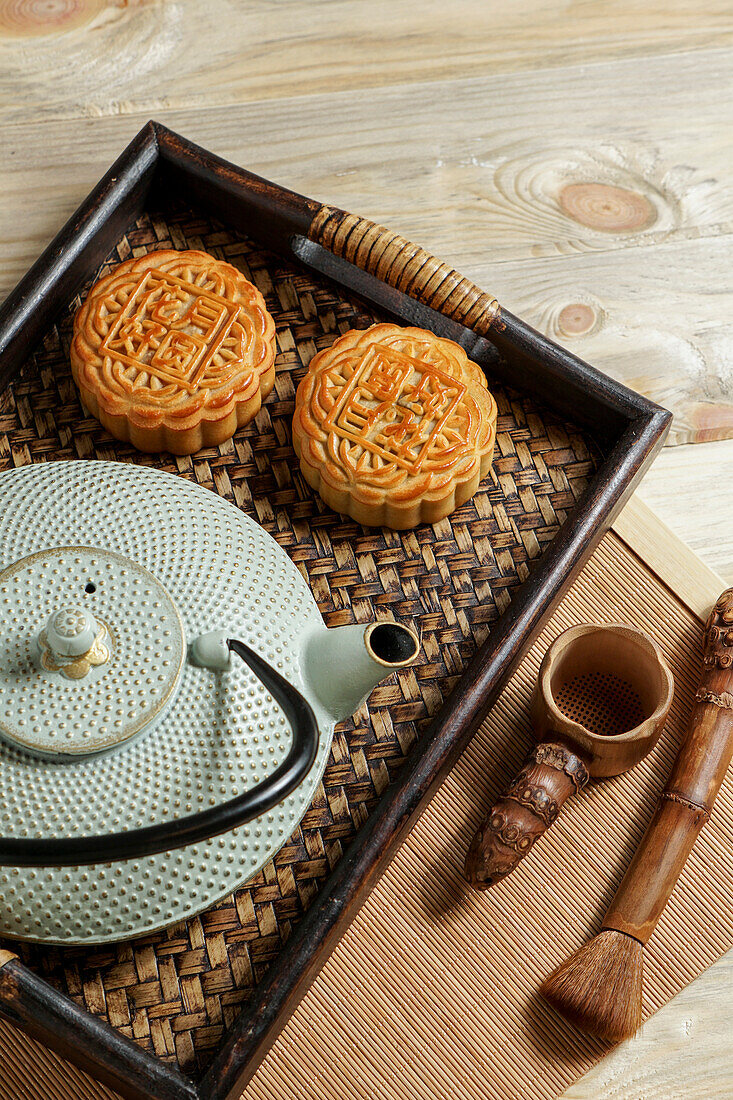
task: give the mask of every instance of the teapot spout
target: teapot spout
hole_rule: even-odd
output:
[[[348,718],[357,710],[378,683],[396,669],[411,664],[419,650],[419,638],[413,629],[394,622],[375,622],[366,627],[357,625],[318,630],[307,638],[304,649],[303,669],[309,693],[315,696],[337,722]]]

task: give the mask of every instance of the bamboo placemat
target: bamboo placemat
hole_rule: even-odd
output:
[[[246,1100],[338,1100],[368,1096],[385,1100],[539,1100],[557,1096],[608,1049],[574,1031],[534,996],[541,977],[597,929],[606,906],[647,823],[679,743],[699,675],[700,619],[708,586],[710,603],[717,594],[714,580],[694,578],[693,611],[673,592],[685,579],[669,565],[676,546],[670,536],[663,581],[617,534],[611,531],[517,671],[486,722],[388,868],[244,1094]],[[465,850],[483,808],[520,763],[530,742],[528,703],[542,654],[559,630],[587,619],[636,622],[658,640],[675,671],[676,693],[667,729],[655,751],[631,773],[597,785],[573,802],[522,866],[496,890],[479,896],[464,886],[460,870]],[[729,777],[647,951],[645,1011],[653,1013],[733,944],[733,778]],[[109,1098],[112,1094],[4,1025],[0,1030],[5,1055],[0,1077],[1,1100],[29,1100],[38,1096],[39,1080],[49,1100]],[[624,535],[635,526],[626,521]]]

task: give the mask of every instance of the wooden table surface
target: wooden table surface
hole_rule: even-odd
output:
[[[600,0],[566,4],[537,0],[515,5],[488,0],[122,0],[0,0],[0,194],[0,299],[7,293],[141,124],[152,116],[222,156],[306,194],[375,219],[425,246],[497,296],[504,305],[602,369],[649,393],[675,411],[674,441],[716,439],[665,448],[638,494],[728,583],[733,583],[733,251],[733,160],[733,7],[722,0],[709,0],[701,10],[681,0]],[[733,1096],[733,956],[717,964],[566,1094],[567,1100],[705,1100]]]

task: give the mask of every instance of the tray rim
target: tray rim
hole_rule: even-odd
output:
[[[350,216],[281,187],[217,157],[152,120],[144,126],[0,307],[0,394],[52,322],[143,209],[151,188],[162,182],[231,226],[348,288],[397,317],[459,339],[479,364],[493,346],[521,363],[526,372],[521,389],[536,388],[549,404],[580,422],[597,417],[612,444],[590,485],[461,677],[470,687],[451,695],[420,740],[421,752],[411,752],[396,781],[390,784],[291,936],[231,1028],[207,1072],[196,1082],[144,1050],[46,983],[10,952],[0,952],[0,1015],[131,1100],[232,1100],[239,1096],[407,832],[479,725],[500,688],[617,515],[668,433],[671,413],[603,375],[501,308],[491,321],[460,325],[449,306],[416,299],[388,277],[381,279],[324,247],[313,228],[318,216]],[[451,275],[485,299],[485,295],[452,271]]]

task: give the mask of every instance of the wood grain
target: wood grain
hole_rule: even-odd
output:
[[[659,456],[640,487],[638,496],[662,516],[668,526],[729,584],[733,583],[733,439],[704,445],[667,448]]]
[[[339,0],[294,0],[275,4],[262,0],[217,0],[171,4],[158,0],[60,0],[50,5],[31,0],[2,0],[0,7],[0,114],[7,120],[35,117],[71,118],[145,111],[157,114],[162,106],[220,107],[259,100],[364,88],[448,80],[458,71],[467,76],[564,67],[624,57],[660,56],[733,42],[733,29],[726,0],[714,0],[698,12],[682,0],[641,5],[631,0],[611,0],[602,6],[578,2],[570,7],[537,0],[514,7],[495,0],[460,0],[394,4],[391,0]]]
[[[710,48],[695,54],[597,64],[590,75],[585,66],[501,76],[458,77],[419,86],[419,111],[402,87],[382,87],[365,96],[346,89],[320,95],[302,87],[297,98],[231,105],[225,113],[210,106],[195,109],[153,104],[124,116],[51,121],[26,115],[3,127],[6,151],[0,177],[11,198],[34,186],[33,196],[44,208],[77,201],[150,115],[222,155],[305,193],[380,222],[443,255],[457,268],[483,262],[612,250],[732,232],[733,194],[725,135],[733,123],[733,48]],[[613,186],[643,197],[654,209],[653,224],[616,232],[582,224],[559,204],[564,187],[580,183]],[[53,189],[38,176],[53,166]],[[58,213],[48,227],[58,227]]]
[[[425,247],[497,297],[504,305],[594,364],[669,406],[677,417],[669,441],[708,440],[733,435],[733,343],[726,320],[731,312],[729,235],[733,229],[733,185],[724,133],[733,130],[733,49],[713,49],[640,61],[623,60],[594,66],[591,97],[587,96],[588,72],[582,67],[439,82],[420,86],[420,112],[400,88],[384,87],[365,97],[346,92],[232,106],[227,110],[163,110],[161,120],[215,151],[295,189],[373,218]],[[5,127],[8,154],[0,167],[0,187],[7,198],[0,216],[0,238],[5,242],[0,294],[11,286],[146,116],[134,113],[129,117],[19,124]],[[55,184],[52,197],[45,182],[51,165]],[[669,271],[681,272],[670,293]]]
[[[615,522],[614,529],[667,585],[673,588],[679,585],[678,577],[685,577],[683,596],[687,606],[703,621],[710,611],[711,592],[722,583],[733,584],[733,562],[729,558],[730,573],[712,569],[679,537],[669,540],[670,529],[645,502],[651,474],[647,474],[642,485]],[[681,462],[692,457],[713,455],[713,465],[722,448],[729,451],[733,462],[733,445],[718,444],[713,446],[669,450],[658,457],[652,469],[654,474],[666,458],[674,458]],[[721,473],[721,480],[733,482],[733,467],[718,463],[716,467]],[[683,516],[680,505],[679,519]],[[727,549],[730,555],[731,548],[729,543]]]
[[[483,262],[471,273],[480,286],[490,273],[501,302],[535,327],[632,388],[648,394],[676,414],[670,434],[670,443],[701,442],[728,437],[733,433],[733,341],[726,319],[733,311],[733,288],[712,285],[710,270],[725,270],[730,258],[730,236],[701,240],[670,240],[645,251],[643,257],[625,250],[601,255],[588,253],[540,260],[505,261],[498,268]],[[594,318],[583,333],[569,332],[566,319],[572,310],[586,310]],[[669,271],[685,271],[685,277],[670,295]],[[643,292],[640,287],[639,272],[643,272]]]

